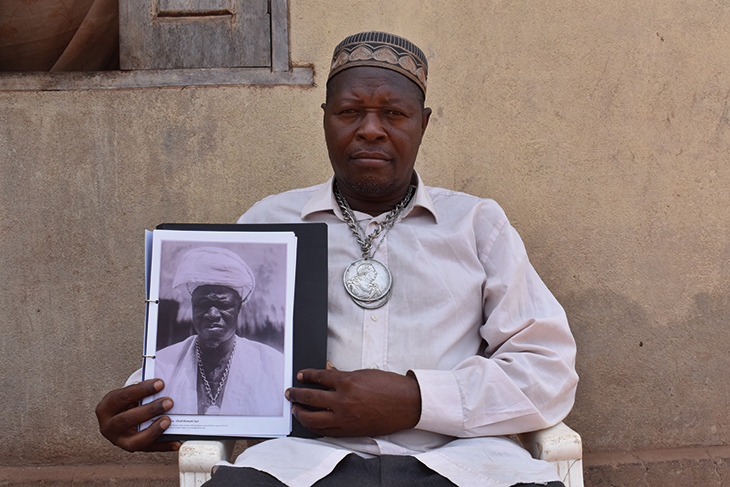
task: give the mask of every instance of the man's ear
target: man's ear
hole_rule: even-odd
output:
[[[422,117],[422,135],[424,134],[426,129],[432,113],[432,109],[428,107],[423,108]]]

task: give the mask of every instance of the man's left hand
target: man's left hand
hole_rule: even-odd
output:
[[[415,427],[420,418],[421,406],[420,390],[416,378],[411,375],[405,375],[374,369],[369,369],[346,372],[336,370],[328,364],[328,369],[306,369],[299,372],[297,378],[301,383],[318,384],[328,389],[324,390],[297,388],[291,388],[286,391],[286,397],[293,403],[292,412],[304,427],[316,434],[333,437],[380,436]],[[311,411],[302,405],[321,409],[318,411]]]

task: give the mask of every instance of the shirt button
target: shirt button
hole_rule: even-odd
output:
[[[379,318],[377,315],[372,315],[371,318],[372,321],[377,322]]]
[[[375,364],[374,364],[370,366],[370,369],[379,369],[379,367]]]

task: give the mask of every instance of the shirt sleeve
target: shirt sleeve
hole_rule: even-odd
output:
[[[421,420],[415,428],[458,437],[470,437],[514,434],[546,428],[558,423],[568,414],[573,405],[578,378],[575,369],[575,344],[563,309],[539,277],[529,261],[522,240],[506,219],[492,242],[480,250],[479,258],[487,275],[483,296],[485,322],[480,329],[480,334],[486,343],[485,353],[468,358],[450,370],[414,370],[422,395]]]

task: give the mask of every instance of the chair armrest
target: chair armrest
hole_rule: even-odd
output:
[[[197,487],[201,485],[206,481],[210,479],[212,468],[215,464],[221,461],[230,461],[236,440],[215,441],[191,440],[183,443],[178,452],[178,458],[180,477],[180,483],[181,487]]]
[[[533,458],[549,462],[554,466],[559,477],[566,487],[584,487],[582,468],[582,443],[580,435],[571,429],[562,422],[557,425],[543,430],[518,435],[520,441],[525,449],[529,451]]]
[[[533,432],[518,435],[520,441],[525,449],[529,451],[533,458],[544,460],[550,462],[573,460],[577,460],[582,459],[582,443],[580,435],[563,423],[561,422],[553,427]]]

